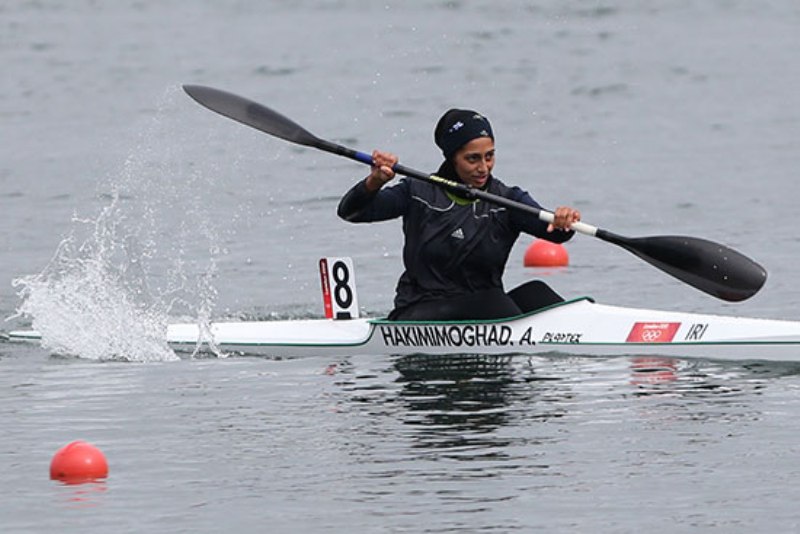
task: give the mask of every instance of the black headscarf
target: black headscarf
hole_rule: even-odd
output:
[[[474,110],[454,109],[449,110],[439,119],[434,132],[434,139],[437,146],[442,150],[445,160],[437,171],[437,175],[448,179],[460,181],[453,164],[452,158],[459,149],[474,139],[482,137],[488,137],[494,140],[492,128],[487,118]]]
[[[440,119],[435,127],[434,136],[435,143],[442,151],[445,158],[449,160],[459,149],[472,140],[481,137],[488,137],[494,140],[492,129],[488,119],[475,111],[459,109],[449,109]]]

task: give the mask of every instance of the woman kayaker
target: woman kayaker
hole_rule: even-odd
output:
[[[491,204],[486,201],[466,199],[429,182],[404,177],[391,187],[383,187],[396,176],[391,167],[399,161],[394,154],[375,150],[372,154],[374,164],[370,174],[349,190],[340,201],[338,215],[349,222],[373,222],[402,217],[405,240],[403,252],[404,271],[398,282],[393,310],[388,318],[395,320],[453,320],[503,318],[521,314],[520,306],[503,289],[502,276],[513,245],[521,232],[557,243],[565,242],[572,237],[571,224],[580,220],[580,213],[573,208],[561,207],[555,210],[555,221],[550,225],[527,213]],[[435,143],[443,151],[444,159],[436,175],[540,208],[527,192],[517,187],[509,187],[492,175],[495,159],[494,135],[489,121],[478,112],[452,108],[439,119],[434,132]]]

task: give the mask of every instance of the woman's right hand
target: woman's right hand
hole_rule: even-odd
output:
[[[374,150],[372,154],[373,163],[371,172],[366,181],[367,190],[374,191],[380,189],[384,185],[395,177],[395,173],[392,169],[395,164],[399,161],[398,157],[391,153]]]

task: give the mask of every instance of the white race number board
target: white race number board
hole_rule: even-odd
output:
[[[359,317],[359,311],[352,258],[346,257],[329,257],[320,259],[319,264],[325,313],[326,317],[330,319],[350,319]]]

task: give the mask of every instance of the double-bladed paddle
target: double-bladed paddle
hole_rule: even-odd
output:
[[[703,239],[684,236],[657,236],[630,238],[581,222],[571,224],[573,230],[618,245],[659,269],[700,290],[726,301],[742,301],[754,295],[765,283],[767,274],[764,268],[746,256],[724,245]],[[372,155],[351,149],[317,137],[290,119],[265,106],[229,92],[198,85],[183,85],[184,90],[197,102],[215,112],[271,135],[293,143],[318,149],[355,160],[372,166]],[[529,213],[548,223],[554,222],[554,213],[544,210],[456,182],[396,164],[393,169],[397,174],[434,183],[450,190],[465,198],[479,199],[509,208]]]

